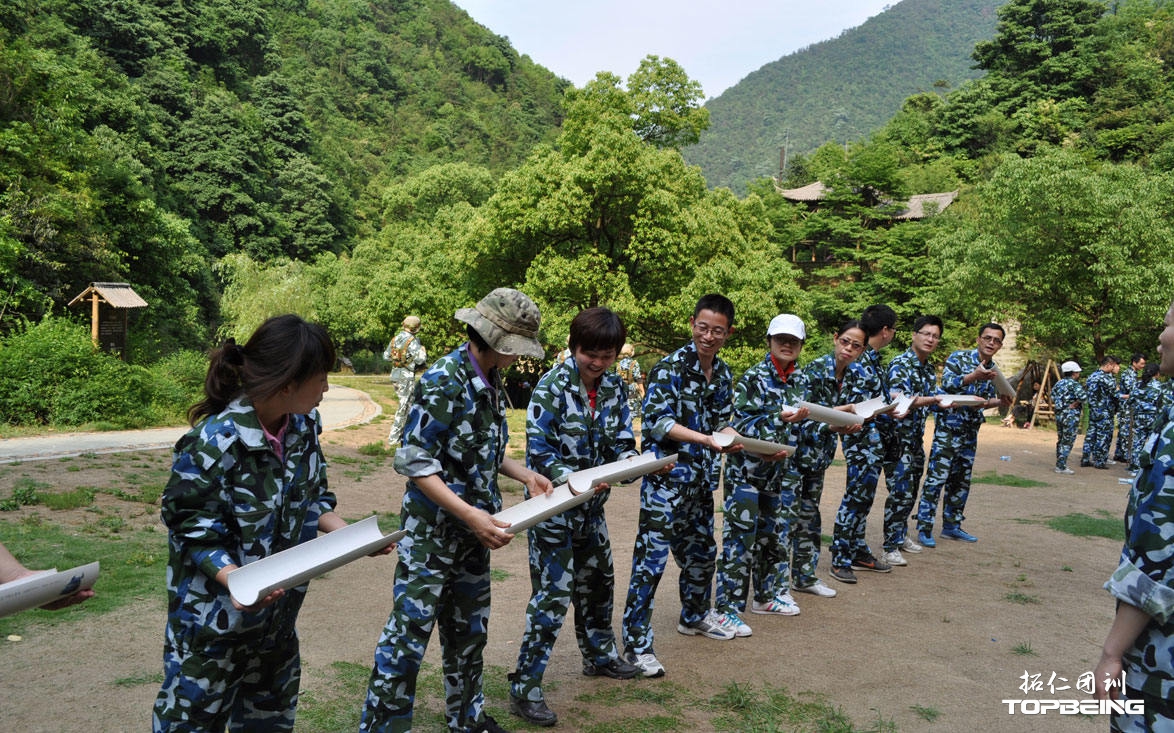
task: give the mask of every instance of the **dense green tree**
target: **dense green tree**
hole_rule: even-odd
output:
[[[683,68],[671,59],[650,55],[642,60],[637,70],[628,79],[628,94],[632,102],[635,117],[634,126],[637,133],[644,141],[661,148],[679,149],[697,143],[701,134],[709,125],[709,111],[700,105],[703,98],[701,85],[688,77]]]

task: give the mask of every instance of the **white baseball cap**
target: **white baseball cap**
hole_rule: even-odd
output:
[[[768,327],[767,336],[782,335],[789,335],[794,336],[801,340],[805,340],[805,327],[803,321],[795,315],[789,314],[780,314],[773,318]]]
[[[1062,363],[1060,368],[1062,373],[1082,372],[1080,365],[1074,361],[1067,361]]]

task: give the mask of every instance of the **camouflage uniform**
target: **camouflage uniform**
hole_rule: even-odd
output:
[[[836,452],[836,438],[827,424],[812,419],[792,425],[786,442],[797,445],[796,454],[786,462],[782,479],[784,490],[795,494],[795,516],[791,528],[791,585],[806,588],[817,581],[816,570],[820,552],[822,527],[820,509],[825,474]],[[848,402],[836,380],[834,358],[831,353],[814,360],[792,375],[791,394],[796,401],[802,400],[830,407]],[[786,578],[780,580],[779,585],[784,587]]]
[[[748,590],[753,583],[754,600],[765,603],[789,590],[789,528],[794,510],[795,492],[781,482],[786,462],[769,462],[754,454],[743,451],[728,455],[725,474],[722,549],[718,562],[715,607],[722,612],[741,612],[745,610]],[[769,352],[765,359],[747,370],[734,387],[732,426],[743,436],[785,443],[792,426],[780,418],[781,408],[795,399],[792,392],[794,367],[784,376],[778,370]]]
[[[917,499],[919,486],[925,467],[924,430],[931,407],[912,408],[905,418],[893,421],[896,446],[896,458],[886,457],[885,469],[889,487],[889,495],[886,500],[884,518],[884,551],[901,550],[906,539],[908,518]],[[928,359],[923,363],[913,350],[909,349],[891,361],[888,370],[889,387],[908,396],[932,396],[940,393],[934,366]]]
[[[964,519],[964,509],[968,497],[979,429],[985,420],[982,409],[978,407],[957,407],[939,411],[935,419],[935,430],[918,512],[919,532],[932,533],[939,495],[945,493],[942,497],[942,516],[943,528],[958,528]],[[993,380],[980,380],[964,386],[962,379],[979,365],[979,353],[977,349],[954,351],[945,363],[941,383],[943,393],[977,395],[989,400],[995,398],[996,392]],[[990,368],[993,362],[983,366]]]
[[[1144,387],[1139,384],[1131,394],[1133,405],[1134,429],[1133,433],[1134,445],[1130,459],[1130,469],[1135,470],[1139,468],[1139,459],[1146,441],[1155,428],[1154,422],[1161,410],[1169,401],[1166,395],[1166,390],[1161,382],[1154,378],[1149,381]]]
[[[1050,398],[1053,405],[1057,430],[1056,463],[1055,467],[1062,470],[1067,468],[1067,462],[1077,434],[1084,401],[1087,397],[1083,386],[1073,378],[1063,378],[1054,385],[1050,393]],[[1073,408],[1069,406],[1075,402],[1082,403]]]
[[[639,393],[635,386],[642,382],[643,377],[639,362],[633,357],[621,357],[616,363],[616,372],[622,379],[627,386],[629,411],[633,419],[639,418],[640,414],[641,403]]]
[[[452,491],[465,502],[492,514],[502,509],[497,477],[507,444],[506,401],[497,371],[482,375],[465,345],[438,360],[422,375],[408,418],[403,444],[395,456],[395,470],[409,478],[403,499],[401,525],[409,534],[399,543],[393,590],[394,608],[379,640],[360,731],[410,731],[417,676],[433,627],[438,624],[446,695],[446,720],[451,731],[461,731],[484,722],[483,665],[482,652],[486,642],[490,607],[490,554],[463,522],[432,502],[413,479],[438,474]]]
[[[691,342],[658,362],[649,373],[643,410],[642,447],[658,456],[679,453],[675,467],[669,475],[649,475],[642,479],[639,522],[633,553],[631,580],[623,618],[623,631],[626,650],[636,654],[653,653],[652,611],[654,594],[666,567],[670,551],[680,567],[681,624],[699,623],[710,610],[716,551],[714,532],[714,501],[712,494],[718,484],[719,455],[706,446],[669,440],[668,433],[676,422],[707,435],[728,425],[731,414],[732,373],[725,362],[715,356],[709,382],[701,370],[695,345]]]
[[[511,676],[511,692],[516,698],[542,701],[541,682],[555,642],[571,604],[575,605],[575,633],[584,661],[601,667],[619,656],[612,627],[614,584],[613,560],[604,509],[607,491],[538,524],[528,532],[530,576],[532,588],[516,673]],[[573,472],[638,455],[623,380],[615,373],[602,374],[593,407],[573,357],[547,372],[539,381],[531,397],[527,413],[527,465],[560,485]]]
[[[856,558],[868,558],[873,555],[865,538],[867,516],[873,504],[882,466],[886,453],[886,447],[879,418],[864,422],[862,431],[840,436],[846,463],[846,488],[835,520],[831,550],[833,567],[848,569]],[[882,396],[888,403],[887,374],[879,365],[879,354],[869,345],[860,360],[849,364],[843,378],[841,393],[845,403],[855,403]],[[886,433],[892,434],[892,420],[887,418]]]
[[[1126,463],[1132,463],[1130,455],[1132,451],[1133,433],[1135,429],[1133,409],[1134,402],[1133,395],[1139,381],[1139,374],[1131,366],[1123,369],[1120,374],[1116,404],[1118,408],[1117,413],[1117,437],[1114,452],[1114,461]]]
[[[1087,429],[1082,448],[1082,466],[1104,467],[1108,456],[1113,428],[1113,415],[1117,392],[1117,380],[1113,374],[1097,369],[1087,379],[1085,385],[1089,415]]]
[[[295,621],[306,591],[306,584],[290,589],[271,606],[252,612],[235,610],[228,590],[214,579],[217,573],[229,565],[243,566],[316,537],[319,517],[335,508],[335,496],[329,492],[318,437],[321,428],[316,415],[290,415],[282,440],[284,456],[278,456],[269,443],[249,400],[239,398],[189,431],[176,443],[172,473],[163,494],[161,516],[169,531],[168,608],[164,655],[164,681],[154,705],[153,730],[293,730],[300,666]]]
[[[1170,717],[1169,701],[1174,699],[1174,547],[1168,538],[1174,523],[1174,408],[1167,407],[1163,411],[1140,456],[1141,469],[1131,489],[1125,516],[1125,540],[1119,566],[1104,587],[1119,601],[1135,607],[1152,617],[1123,658],[1128,698],[1146,700],[1146,716],[1114,715],[1111,721],[1113,730],[1147,731],[1174,730],[1174,717]],[[1157,711],[1164,706],[1166,716]]]
[[[412,401],[414,388],[417,380],[417,375],[426,365],[426,350],[416,335],[405,329],[397,333],[390,343],[387,350],[393,364],[391,379],[395,383],[398,401],[398,407],[389,434],[388,442],[394,445],[400,442],[403,430]]]

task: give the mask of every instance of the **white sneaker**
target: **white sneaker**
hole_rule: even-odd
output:
[[[744,622],[736,612],[730,611],[720,614],[723,627],[733,632],[736,637],[748,637],[752,635],[752,630],[750,626]]]
[[[906,561],[899,550],[892,550],[894,551],[885,552],[882,556],[882,561],[892,566],[905,566],[909,564]]]
[[[1054,472],[1058,474],[1071,475],[1075,473],[1072,469],[1066,468],[1054,468]]]
[[[686,635],[700,635],[717,640],[732,640],[735,636],[733,631],[725,627],[720,615],[711,609],[703,618],[690,624],[678,622],[677,629],[679,633]]]
[[[924,548],[911,537],[907,536],[904,541],[901,549],[912,554],[916,554],[922,552]]]
[[[817,579],[812,584],[805,586],[793,586],[792,591],[807,593],[822,597],[831,598],[837,596],[837,591],[823,583],[822,580]]]
[[[642,676],[648,678],[655,678],[664,676],[666,671],[663,666],[651,652],[639,654],[628,652],[626,655],[627,661],[637,667]]]
[[[751,608],[752,613],[765,615],[770,614],[789,616],[799,615],[800,609],[789,592],[763,603],[752,601]]]

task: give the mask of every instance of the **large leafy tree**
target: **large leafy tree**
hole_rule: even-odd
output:
[[[1170,283],[1174,281],[1174,227],[1166,214],[1174,202],[1174,182],[1169,175],[1152,175],[1136,165],[1091,165],[1071,151],[1054,150],[1028,160],[1009,155],[989,181],[979,186],[975,211],[930,243],[937,261],[940,286],[935,300],[944,309],[973,321],[1000,314],[1020,319],[1023,337],[1051,354],[1092,356],[1152,349],[1158,325],[1170,298]]]

